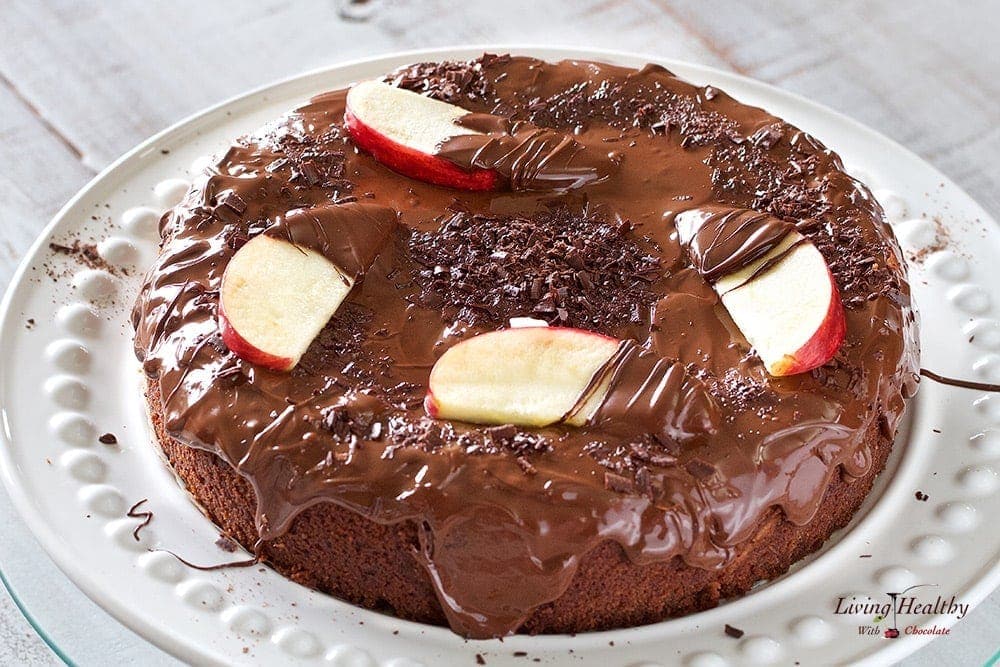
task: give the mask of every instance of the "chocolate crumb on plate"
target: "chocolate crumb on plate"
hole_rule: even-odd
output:
[[[118,443],[117,437],[112,433],[108,432],[101,435],[98,439],[101,444],[110,445],[114,445]]]
[[[103,270],[113,275],[128,274],[126,270],[118,268],[110,264],[100,256],[96,244],[83,242],[77,238],[67,244],[52,242],[48,243],[50,250],[57,254],[67,256],[88,268]]]
[[[726,624],[724,629],[726,635],[733,638],[738,639],[743,637],[745,633],[743,630],[739,629],[728,624]]]
[[[231,553],[237,552],[238,544],[232,539],[226,535],[220,534],[219,538],[215,541],[215,545],[224,551]]]

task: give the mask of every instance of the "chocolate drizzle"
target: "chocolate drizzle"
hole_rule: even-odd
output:
[[[588,425],[606,433],[619,433],[624,430],[635,441],[644,433],[664,441],[689,442],[699,437],[715,434],[720,410],[701,381],[689,375],[682,364],[658,357],[654,354],[640,349],[634,340],[624,340],[612,357],[593,377],[574,406],[563,419],[568,419],[589,405],[598,392],[604,396],[588,420]]]
[[[396,227],[397,212],[387,207],[368,203],[346,203],[323,205],[291,211],[266,230],[265,235],[282,239],[301,247],[312,249],[326,257],[344,273],[354,278],[361,276],[368,270]]]
[[[687,211],[677,216],[676,225],[682,244],[686,246],[694,267],[708,282],[715,282],[723,276],[734,273],[763,257],[779,245],[788,234],[794,231],[794,225],[767,214],[751,210],[717,206],[709,206]]]
[[[978,382],[959,379],[943,376],[923,368],[919,370],[920,375],[942,384],[963,388],[989,392],[1000,392],[1000,384]]]
[[[127,517],[141,519],[141,521],[134,529],[132,534],[135,541],[140,541],[140,534],[143,528],[150,524],[154,516],[153,512],[148,510],[140,511],[139,508],[149,500],[147,499],[142,499],[129,508],[126,514]]]
[[[898,246],[869,192],[844,174],[838,158],[809,136],[716,90],[711,96],[654,65],[638,71],[602,63],[488,57],[467,63],[413,65],[388,78],[479,114],[493,114],[564,134],[594,155],[616,154],[613,176],[567,192],[459,192],[407,179],[357,151],[343,129],[345,91],[329,92],[233,146],[161,222],[162,249],[141,290],[133,315],[136,353],[162,398],[162,421],[174,439],[217,454],[250,482],[258,498],[257,525],[261,541],[278,539],[304,507],[333,502],[380,523],[414,522],[421,536],[416,560],[428,573],[452,628],[469,637],[491,637],[514,632],[536,608],[562,595],[586,552],[610,539],[638,564],[681,558],[691,566],[711,569],[726,564],[774,506],[799,525],[811,520],[832,477],[863,475],[872,461],[865,438],[876,423],[891,438],[913,386],[917,366],[916,325]],[[673,225],[679,213],[719,205],[813,223],[797,228],[825,254],[847,305],[847,339],[834,362],[807,374],[771,379],[737,333],[711,287],[689,263]],[[421,406],[431,365],[457,341],[505,324],[469,315],[481,303],[494,315],[537,317],[543,290],[554,289],[550,321],[559,321],[559,307],[578,324],[635,344],[617,369],[607,402],[588,426],[533,429],[429,421]],[[216,315],[221,275],[237,247],[258,233],[286,234],[364,269],[363,277],[291,374],[267,371],[234,357],[220,340]],[[525,286],[495,268],[540,266],[530,253],[540,245],[526,224],[546,217],[565,226],[560,242],[580,253],[541,277],[537,297],[511,298],[509,308],[501,293]],[[462,235],[517,219],[518,233],[503,237],[505,259],[483,256],[477,243],[459,247],[444,289],[428,286],[445,275],[423,260],[441,248],[442,215],[463,213]],[[339,218],[355,200],[400,212],[376,214],[371,236],[337,236],[334,245],[300,235]],[[608,234],[593,226],[597,211],[603,224],[628,223],[628,235]],[[454,302],[455,308],[425,300],[429,289]],[[563,148],[566,165],[579,166],[582,152]],[[658,257],[641,280],[647,245]],[[718,268],[726,258],[710,251],[705,267]],[[543,178],[536,165],[517,179]]]
[[[445,141],[438,149],[438,155],[466,169],[475,168],[493,170],[503,176],[512,190],[568,190],[602,182],[610,178],[618,165],[608,157],[608,153],[582,144],[566,133],[538,127],[526,121],[513,120],[492,114],[472,113],[458,119],[455,124],[478,133],[457,135]]]
[[[163,552],[168,554],[189,568],[201,571],[214,571],[226,569],[235,569],[249,567],[258,564],[261,560],[261,555],[259,554],[260,542],[254,546],[255,557],[249,559],[220,563],[206,566],[196,564],[187,560],[179,555],[168,549],[150,549],[151,552]],[[235,544],[233,549],[235,552]]]

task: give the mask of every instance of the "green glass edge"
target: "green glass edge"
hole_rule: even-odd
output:
[[[4,573],[0,568],[0,582],[6,590],[17,608],[39,637],[58,658],[69,667],[77,667],[75,662],[67,655],[63,651],[43,629],[40,624],[26,607],[16,593],[12,585]]]

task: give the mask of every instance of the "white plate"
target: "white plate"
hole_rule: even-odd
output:
[[[215,548],[216,529],[187,499],[151,444],[140,377],[132,352],[128,311],[142,271],[155,256],[157,218],[186,192],[191,171],[234,138],[291,109],[311,95],[418,60],[474,57],[482,47],[405,53],[323,69],[263,88],[194,116],[141,144],[98,176],[59,213],[28,254],[6,296],[0,328],[0,471],[16,507],[51,557],[88,596],[138,633],[183,660],[213,664],[295,662],[345,666],[474,664],[477,652],[490,664],[523,665],[538,657],[546,664],[652,665],[661,663],[698,665],[884,662],[901,658],[932,637],[904,635],[894,640],[858,636],[858,626],[872,617],[833,614],[840,596],[887,600],[885,593],[915,584],[936,584],[935,594],[975,605],[1000,581],[1000,533],[991,524],[1000,511],[1000,396],[926,383],[909,407],[907,432],[901,435],[888,469],[853,523],[791,574],[737,601],[692,616],[635,629],[567,636],[515,637],[500,641],[465,641],[444,629],[411,623],[364,610],[297,586],[266,568],[198,572],[149,547],[169,548],[200,564],[240,558]],[[923,365],[956,376],[1000,382],[1000,235],[994,221],[955,185],[911,153],[865,127],[799,97],[735,75],[682,63],[663,63],[694,82],[715,84],[747,102],[760,105],[819,137],[843,156],[853,173],[872,185],[908,250],[935,245],[936,220],[947,229],[952,241],[910,268],[922,319]],[[106,260],[131,274],[121,278],[50,256],[49,240],[93,238]],[[515,47],[514,52],[548,58],[585,57],[638,66],[647,59],[620,53]],[[156,517],[136,543],[127,509],[143,497]],[[955,616],[912,616],[898,624],[947,627]],[[96,437],[106,431],[118,435],[118,448],[99,444]],[[725,636],[725,623],[747,631],[740,640]],[[51,281],[42,265],[67,273],[67,279]],[[913,497],[918,489],[930,497],[923,503]]]

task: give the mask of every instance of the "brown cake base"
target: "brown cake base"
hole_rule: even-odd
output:
[[[866,476],[850,481],[838,476],[832,481],[812,522],[802,526],[793,525],[776,508],[767,514],[753,537],[739,546],[736,558],[723,569],[712,571],[687,566],[677,557],[667,562],[644,565],[632,564],[617,543],[603,542],[585,557],[565,594],[536,610],[519,630],[531,634],[585,632],[637,626],[714,607],[722,600],[743,595],[758,581],[772,579],[785,573],[792,564],[820,547],[833,532],[847,524],[862,503],[887,460],[892,444],[875,426],[867,435],[873,454],[873,465]],[[276,570],[298,583],[364,607],[390,612],[401,618],[438,625],[448,625],[427,574],[412,555],[418,544],[416,525],[409,522],[393,525],[377,524],[352,511],[328,502],[303,510],[283,537],[264,543],[261,557]],[[256,501],[251,485],[215,454],[180,444],[166,433],[156,407],[161,404],[158,388],[150,382],[149,402],[156,436],[171,466],[209,517],[227,534],[250,550],[258,538],[254,520]]]

